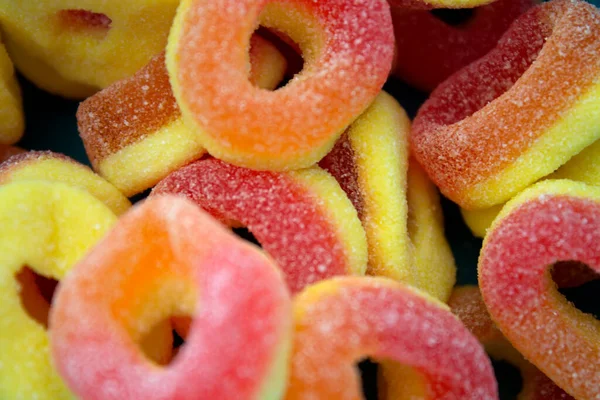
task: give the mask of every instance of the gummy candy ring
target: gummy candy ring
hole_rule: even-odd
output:
[[[410,129],[410,120],[398,103],[383,91],[371,105],[345,132],[329,154],[318,164],[336,178],[356,209],[366,232],[369,249],[369,260],[368,271],[370,275],[383,276],[412,285],[443,301],[447,300],[455,281],[455,267],[452,255],[444,236],[442,219],[438,196],[435,189],[417,163],[409,160],[408,137]]]
[[[86,190],[110,208],[116,215],[120,215],[130,208],[131,204],[127,198],[112,185],[101,177],[97,175],[88,167],[64,155],[47,151],[28,151],[11,157],[0,165],[0,185],[15,181],[32,180],[41,180],[55,182],[62,182]]]
[[[193,131],[187,128],[183,122],[180,111],[172,92],[166,68],[163,52],[130,78],[116,83],[82,102],[77,113],[78,127],[88,156],[95,170],[129,197],[153,186],[171,172],[201,157],[205,152]],[[286,68],[286,60],[270,42],[256,34],[251,37],[249,81],[262,88],[273,89],[282,81]]]
[[[576,398],[592,399],[600,396],[600,367],[597,360],[600,350],[600,322],[591,315],[583,313],[567,301],[557,290],[549,269],[556,263],[562,261],[577,261],[585,264],[595,271],[600,273],[600,253],[598,245],[600,238],[600,188],[568,180],[548,180],[536,184],[509,201],[491,227],[484,241],[478,265],[481,293],[492,318],[505,336],[520,353],[568,393]]]
[[[582,1],[558,0],[536,6],[515,21],[499,42],[496,48],[482,58],[456,73],[438,87],[420,110],[414,122],[411,134],[411,145],[415,156],[433,181],[447,197],[466,209],[485,208],[504,202],[540,178],[550,173],[600,137],[600,108],[596,106],[600,100],[600,57],[595,57],[600,51],[600,11],[590,4]]]
[[[120,79],[130,76],[142,67],[166,46],[168,34],[179,0],[137,0],[133,1],[111,0],[100,1],[90,0],[42,0],[38,1],[4,0],[0,11],[0,20],[7,49],[18,70],[38,86],[49,92],[72,98],[84,98]]]
[[[357,274],[364,275],[367,263],[367,240],[356,211],[342,189],[331,175],[317,167],[303,170],[286,172],[256,171],[236,166],[214,159],[203,159],[173,172],[155,187],[151,196],[163,194],[178,194],[186,197],[223,222],[233,227],[246,226],[267,252],[275,259],[283,271],[290,290],[295,293],[312,283],[337,275]]]
[[[600,140],[598,140],[576,155],[556,171],[543,179],[567,179],[582,182],[591,185],[600,186]],[[505,204],[501,204],[488,208],[471,210],[461,209],[461,211],[464,221],[475,236],[484,238],[486,232]]]
[[[211,155],[235,165],[256,169],[286,170],[312,166],[330,150],[345,128],[366,109],[380,91],[390,71],[393,55],[393,30],[389,8],[386,0],[324,1],[300,0],[282,2],[270,0],[184,0],[179,7],[167,48],[167,65],[174,93],[185,121],[195,129],[200,141]],[[285,33],[300,46],[305,62],[304,69],[281,88],[275,91],[262,90],[249,83],[247,70],[249,38],[259,25]]]
[[[292,325],[290,295],[276,265],[255,246],[245,243],[189,201],[175,196],[156,196],[131,209],[67,276],[58,289],[50,316],[52,355],[59,372],[77,396],[87,399],[230,399],[279,398],[285,385]],[[151,362],[139,348],[138,340],[156,324],[172,315],[190,315],[192,320],[186,341],[171,364],[164,366]]]
[[[523,382],[521,391],[518,396],[518,400],[546,400],[573,399],[533,365],[524,359],[522,355],[516,351],[497,328],[489,315],[478,286],[462,286],[455,288],[448,303],[452,311],[481,342],[489,354],[497,360],[506,360],[520,370]]]
[[[360,277],[337,277],[311,286],[294,298],[294,314],[295,328],[293,352],[286,400],[305,399],[361,399],[361,389],[355,363],[368,356],[400,363],[420,378],[409,382],[422,389],[420,399],[467,399],[488,400],[497,399],[497,387],[491,364],[480,343],[442,303],[410,287],[386,278]]]
[[[49,355],[49,340],[46,328],[51,295],[43,290],[53,288],[50,279],[60,281],[71,268],[102,236],[116,222],[116,217],[105,205],[85,191],[60,183],[27,181],[0,185],[0,305],[0,399],[28,399],[51,400],[71,398],[71,394],[53,367]]]
[[[491,3],[474,8],[468,20],[458,25],[449,24],[426,10],[408,10],[404,8],[395,8],[391,10],[396,42],[396,55],[392,75],[421,90],[429,92],[454,73],[492,50],[513,21],[520,15],[536,4],[536,0],[498,0]]]

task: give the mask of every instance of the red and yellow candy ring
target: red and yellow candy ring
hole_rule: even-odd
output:
[[[589,56],[600,52],[600,11],[592,5],[583,1],[555,0],[537,6],[519,18],[504,35],[495,49],[477,61],[456,73],[438,87],[420,110],[414,122],[411,137],[412,149],[417,159],[443,193],[466,209],[484,208],[504,202],[535,181],[550,173],[600,137],[600,108],[596,107],[600,99],[600,58]]]
[[[201,157],[205,152],[193,131],[184,124],[170,85],[163,52],[154,58],[145,66],[131,77],[116,83],[82,102],[77,112],[78,127],[88,156],[95,170],[129,197],[152,187],[171,172]],[[286,61],[282,54],[269,42],[255,33],[251,39],[249,54],[249,81],[261,88],[273,89],[282,81],[286,68]]]
[[[494,321],[513,346],[565,391],[576,398],[589,399],[600,397],[600,367],[598,363],[600,352],[600,322],[591,315],[579,311],[558,292],[550,272],[551,266],[560,261],[577,261],[587,265],[596,272],[600,272],[600,188],[566,180],[551,180],[536,184],[508,202],[490,229],[484,241],[479,261],[479,282],[484,301]]]
[[[263,247],[277,262],[283,271],[290,290],[294,293],[315,282],[337,275],[364,275],[367,263],[367,244],[364,231],[356,212],[346,195],[331,175],[317,167],[298,171],[284,172],[256,171],[231,165],[215,159],[204,159],[191,164],[171,174],[156,186],[151,195],[174,194],[185,196],[226,224],[234,226],[244,225],[252,232]]]
[[[59,372],[77,396],[87,399],[232,399],[277,398],[284,390],[291,333],[291,299],[276,265],[257,248],[242,241],[189,201],[172,196],[160,196],[148,200],[122,217],[114,228],[77,266],[61,284],[50,316],[52,355]],[[150,361],[139,348],[138,340],[157,324],[173,315],[191,315],[192,321],[185,343],[170,365],[160,366]]]
[[[419,381],[410,383],[422,384],[422,399],[467,399],[488,400],[497,399],[497,389],[491,364],[479,342],[442,303],[402,284],[383,278],[338,277],[330,280],[320,282],[308,288],[294,299],[295,334],[290,378],[285,399],[289,400],[315,398],[322,399],[356,400],[363,398],[355,363],[367,356],[401,363],[420,377]]]

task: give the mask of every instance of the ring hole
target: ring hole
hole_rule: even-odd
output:
[[[261,245],[254,235],[245,227],[237,227],[232,229],[235,234],[239,237],[243,239],[260,247],[261,247]]]
[[[378,388],[377,381],[379,366],[377,363],[372,360],[367,358],[356,364],[361,374],[363,397],[366,400],[378,400]]]
[[[184,315],[174,315],[161,320],[152,327],[139,341],[140,348],[145,356],[154,363],[161,366],[167,366],[173,362],[184,345],[188,334],[191,321],[191,317]]]
[[[458,27],[464,26],[473,19],[475,12],[476,11],[472,8],[468,9],[434,9],[429,11],[434,17],[451,26]]]
[[[562,261],[555,264],[552,269],[552,278],[559,288],[559,293],[563,296],[578,309],[584,313],[592,315],[596,320],[600,320],[600,305],[597,300],[597,295],[600,290],[600,275],[583,263],[576,261]]]
[[[300,46],[287,35],[285,33],[272,29],[268,29],[264,27],[259,27],[255,33],[267,40],[283,55],[287,63],[285,73],[282,81],[278,85],[275,90],[285,86],[293,77],[301,72],[304,68],[304,60]]]
[[[499,392],[499,400],[515,400],[523,388],[523,379],[520,370],[512,364],[506,361],[491,358],[491,361],[498,384]]]
[[[28,266],[25,266],[14,275],[20,285],[20,297],[23,308],[31,318],[47,329],[48,327],[48,316],[51,306],[54,294],[58,284],[57,280],[43,276],[39,274]]]
[[[88,10],[78,9],[66,9],[58,11],[57,16],[61,28],[72,31],[83,33],[87,32],[88,33],[104,36],[111,29],[112,20],[107,15],[100,13],[96,13]]]

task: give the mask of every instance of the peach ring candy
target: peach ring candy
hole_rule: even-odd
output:
[[[458,316],[463,323],[481,342],[490,356],[498,360],[505,360],[514,365],[520,370],[523,380],[523,387],[518,396],[518,400],[533,400],[574,399],[557,386],[553,382],[534,366],[525,360],[521,354],[515,350],[498,329],[490,317],[477,286],[463,286],[455,288],[448,303],[453,313]]]
[[[315,282],[332,276],[352,274],[364,275],[367,263],[367,241],[357,213],[349,199],[332,176],[317,167],[298,171],[282,172],[256,171],[234,166],[215,159],[204,159],[191,164],[171,174],[156,186],[151,195],[164,194],[176,194],[185,196],[227,225],[235,227],[244,226],[254,235],[265,251],[273,257],[283,271],[290,290],[294,293]]]
[[[591,185],[600,186],[600,141],[599,139],[571,159],[552,174],[548,175],[545,179],[568,179],[582,182]],[[489,208],[472,210],[460,209],[465,222],[475,236],[480,237],[484,237],[488,228],[501,210],[504,204],[500,204]]]
[[[16,146],[0,144],[0,164],[12,157],[13,156],[24,152],[27,151],[23,149]]]
[[[0,9],[0,19],[7,49],[18,70],[39,87],[52,93],[72,98],[85,98],[118,80],[128,77],[145,65],[151,58],[165,48],[169,31],[179,0],[138,0],[134,2],[115,0],[96,1],[92,0],[41,0],[37,1],[3,0],[3,5]]]
[[[368,356],[395,362],[414,372],[419,379],[411,382],[422,389],[422,399],[497,399],[497,386],[490,361],[479,342],[442,303],[411,287],[386,278],[364,277],[337,277],[309,287],[294,299],[295,332],[290,376],[286,399],[361,399],[362,393],[355,363]]]
[[[203,399],[278,399],[282,395],[286,381],[292,333],[292,308],[290,294],[275,263],[257,248],[237,237],[188,200],[172,196],[159,196],[147,200],[123,216],[112,231],[83,259],[61,284],[50,316],[52,355],[59,372],[76,395],[87,400],[132,399],[180,400]],[[191,316],[192,322],[184,344],[170,364],[161,366],[149,361],[136,342],[157,323],[177,314]]]
[[[56,182],[62,182],[86,190],[104,203],[117,215],[124,213],[131,205],[128,199],[111,184],[96,174],[88,167],[64,155],[47,151],[30,151],[13,156],[0,165],[0,184],[5,184],[10,182],[28,180],[42,180]]]
[[[500,38],[516,18],[534,5],[536,0],[498,0],[489,4],[474,8],[468,20],[458,25],[447,23],[427,10],[409,10],[395,7],[391,9],[396,41],[396,55],[392,75],[421,90],[429,92],[454,73],[492,50]]]
[[[326,1],[296,0],[282,2],[273,0],[183,0],[177,12],[167,47],[167,67],[174,93],[186,123],[193,127],[199,141],[211,155],[235,165],[262,170],[289,170],[312,166],[329,152],[346,127],[366,109],[378,94],[386,80],[392,64],[394,41],[390,11],[386,0],[330,0]],[[304,68],[283,87],[275,91],[260,90],[248,81],[248,48],[251,35],[259,25],[281,32],[298,44],[305,61]]]
[[[506,201],[540,178],[549,174],[600,137],[600,57],[592,56],[600,53],[600,11],[591,4],[576,0],[555,0],[536,6],[520,17],[503,36],[496,47],[485,56],[456,73],[438,87],[418,112],[411,134],[411,145],[417,159],[443,194],[466,209],[486,208]]]
[[[0,186],[0,290],[0,399],[32,399],[47,400],[72,399],[71,394],[52,365],[49,354],[48,315],[53,289],[71,268],[104,234],[116,222],[116,217],[105,205],[88,193],[63,183],[39,182],[16,182]]]
[[[153,186],[171,172],[202,156],[205,151],[198,141],[194,132],[185,126],[171,89],[163,52],[132,77],[114,84],[83,102],[78,109],[77,116],[80,134],[89,157],[95,170],[129,197]],[[271,43],[257,35],[252,35],[250,51],[250,82],[262,88],[273,89],[282,81],[286,68],[286,60]]]
[[[565,261],[583,263],[596,272],[600,272],[600,252],[597,244],[600,239],[600,188],[569,180],[548,180],[534,185],[508,202],[492,225],[484,241],[478,264],[481,293],[492,318],[505,336],[518,351],[564,390],[576,398],[593,399],[600,397],[600,367],[597,361],[600,353],[600,322],[591,315],[579,311],[558,292],[551,275],[552,266],[556,263]]]
[[[439,200],[436,190],[415,162],[409,164],[408,138],[410,129],[410,121],[404,111],[396,101],[383,91],[371,105],[345,132],[329,154],[318,164],[334,176],[355,207],[366,232],[369,249],[368,274],[383,276],[412,285],[443,301],[447,300],[455,281],[455,267],[453,257],[445,238]]]
[[[15,74],[13,64],[8,55],[0,37],[0,144],[12,144],[18,141],[23,134],[25,125],[22,105],[21,92]]]

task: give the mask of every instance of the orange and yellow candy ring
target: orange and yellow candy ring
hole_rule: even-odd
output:
[[[325,1],[299,0],[281,2],[270,0],[183,0],[178,10],[167,48],[167,66],[173,90],[185,121],[193,128],[201,144],[215,157],[236,165],[261,170],[287,170],[308,167],[318,161],[330,150],[345,128],[366,109],[380,91],[390,71],[393,55],[393,31],[389,7],[385,0]],[[287,85],[273,92],[254,87],[248,80],[248,48],[251,35],[259,25],[281,31],[299,45],[305,61],[304,69],[292,78]]]

